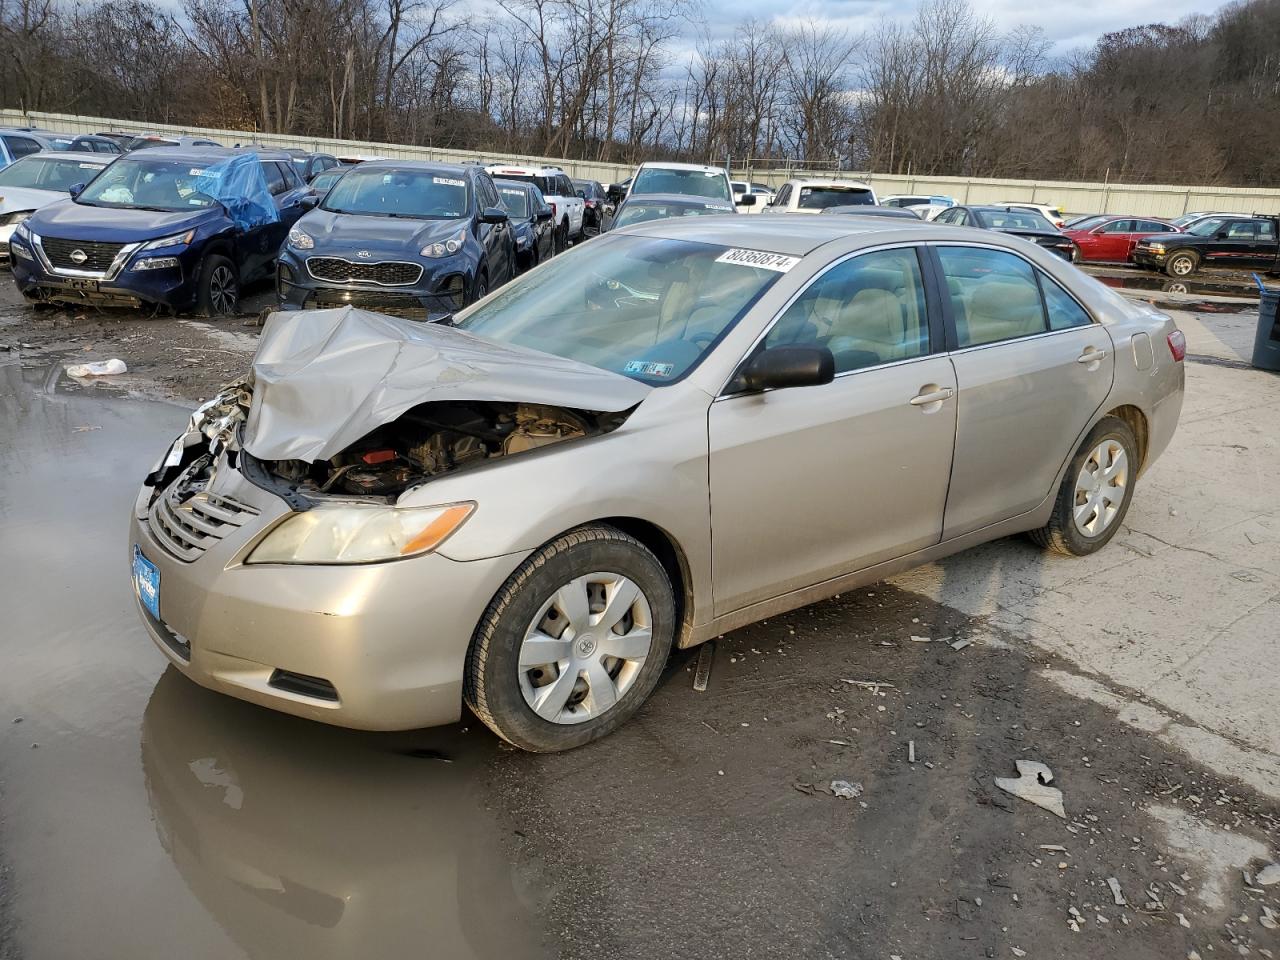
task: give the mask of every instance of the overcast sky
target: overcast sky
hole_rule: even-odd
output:
[[[969,0],[976,11],[994,20],[1001,30],[1010,30],[1023,23],[1041,27],[1053,45],[1051,55],[1063,55],[1077,48],[1090,46],[1102,34],[1127,27],[1154,22],[1173,23],[1192,13],[1211,13],[1224,4],[1212,0],[1060,0],[1041,0],[1037,3],[1028,3],[1024,0]],[[840,23],[856,33],[871,29],[885,16],[910,19],[918,4],[891,0],[827,0],[821,3],[805,0],[707,0],[707,17],[714,33],[719,34],[716,21],[719,14],[721,24],[728,26],[749,14],[761,19],[814,17]]]

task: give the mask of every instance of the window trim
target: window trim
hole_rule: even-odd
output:
[[[772,330],[803,295],[830,271],[856,257],[897,249],[913,249],[916,254],[925,295],[926,322],[929,335],[928,352],[919,356],[900,359],[834,373],[833,382],[847,376],[936,358],[949,352],[940,336],[942,329],[942,319],[937,298],[937,277],[933,272],[930,255],[921,253],[929,247],[929,241],[914,240],[883,244],[851,251],[830,262],[821,270],[810,277],[801,288],[791,295],[776,312],[733,367],[731,372],[716,393],[713,402],[742,396],[749,391],[729,391],[729,387],[735,380],[745,364],[756,352]]]
[[[1056,336],[1102,325],[1095,315],[1064,284],[1058,284],[1081,308],[1091,321],[1088,326],[1069,327],[1058,330],[1049,329],[1047,306],[1039,280],[1039,272],[1049,273],[1018,252],[999,246],[979,241],[931,241],[925,245],[934,261],[939,282],[945,289],[945,273],[937,249],[943,247],[976,247],[1009,254],[1028,264],[1035,276],[1046,328],[1038,333],[1012,337],[974,345],[960,346],[950,296],[940,298],[941,311],[944,317],[947,353],[953,355],[1015,343],[1020,343],[1049,336]]]

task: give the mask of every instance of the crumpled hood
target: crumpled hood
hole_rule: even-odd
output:
[[[25,210],[34,210],[60,200],[68,199],[68,194],[60,191],[53,191],[34,188],[6,187],[0,187],[0,213],[6,213]]]
[[[411,254],[415,256],[426,245],[452,237],[470,224],[467,219],[445,220],[431,220],[348,214],[337,214],[318,208],[303,216],[296,228],[310,235],[315,242],[314,254],[334,252],[349,257],[356,246],[377,253]]]
[[[604,412],[620,412],[640,402],[653,389],[619,374],[522,347],[490,341],[441,324],[427,324],[346,307],[334,309],[276,312],[268,318],[253,365],[251,402],[241,444],[253,457],[269,461],[295,459],[311,462],[327,460],[372,431],[420,403],[443,400],[473,400],[541,404]]]

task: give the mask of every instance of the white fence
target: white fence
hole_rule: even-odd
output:
[[[870,181],[878,194],[942,194],[952,196],[962,203],[1025,201],[1054,205],[1070,213],[1121,213],[1145,216],[1175,217],[1187,212],[1216,210],[1280,214],[1280,189],[1046,181],[953,177],[927,177],[849,172],[844,175]],[[252,142],[275,148],[298,148],[349,157],[382,157],[450,162],[537,162],[560,166],[572,177],[598,180],[606,184],[628,178],[633,170],[630,165],[407,145],[292,136],[249,131],[148,124],[115,119],[0,109],[0,126],[37,126],[75,134],[120,130],[155,132],[164,134],[205,136],[228,145]],[[752,180],[780,184],[787,173],[757,169],[749,171]]]

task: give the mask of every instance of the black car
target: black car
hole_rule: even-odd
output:
[[[258,278],[271,276],[277,252],[293,224],[314,201],[284,152],[259,153],[218,148],[155,148],[120,156],[89,180],[72,187],[70,200],[47,204],[18,225],[10,241],[13,276],[19,290],[30,302],[87,303],[158,306],[217,315],[236,313],[239,289]]]
[[[905,219],[919,222],[921,218],[909,208],[891,206],[869,205],[860,205],[856,204],[824,208],[820,214],[835,214],[859,216],[869,216]]]
[[[304,182],[310,183],[317,175],[327,170],[340,167],[340,162],[334,155],[323,153],[315,153],[297,149],[286,150]]]
[[[315,209],[298,221],[280,254],[276,289],[282,306],[296,308],[353,305],[418,315],[425,308],[428,315],[450,313],[510,280],[516,273],[516,254],[513,230],[494,183],[482,167],[399,160],[366,161],[344,173]]]
[[[1069,261],[1074,260],[1075,244],[1039,212],[1022,207],[994,205],[970,206],[955,206],[942,211],[933,222],[938,223],[987,229],[1022,237],[1043,247]]]
[[[731,202],[682,194],[644,194],[630,196],[618,206],[606,229],[613,229],[655,220],[677,217],[734,214],[736,210]]]
[[[1280,268],[1280,240],[1277,235],[1280,218],[1269,216],[1230,216],[1208,216],[1187,226],[1184,232],[1160,234],[1141,238],[1136,244],[1132,256],[1133,263],[1150,269],[1161,270],[1173,277],[1185,277],[1203,266],[1218,266],[1242,269],[1274,271]]]
[[[612,212],[607,209],[611,204],[604,186],[595,180],[576,179],[572,182],[579,197],[583,198],[585,203],[583,227],[585,233],[589,235],[598,233],[602,230],[606,214]]]
[[[503,209],[507,212],[514,236],[517,265],[520,272],[530,269],[555,254],[555,230],[553,222],[554,212],[538,188],[527,182],[503,179],[495,179],[494,183],[498,191]]]

